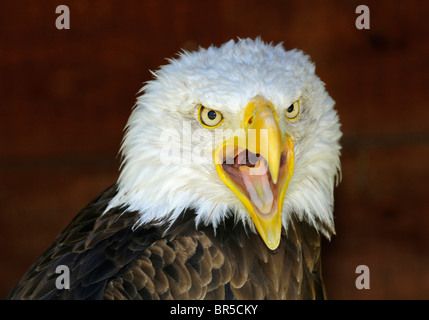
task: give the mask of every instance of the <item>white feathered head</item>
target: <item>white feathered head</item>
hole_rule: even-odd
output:
[[[267,44],[259,39],[230,41],[219,47],[211,47],[194,52],[184,52],[154,73],[155,79],[146,83],[128,122],[121,150],[123,159],[117,194],[108,207],[127,206],[127,210],[137,210],[142,214],[139,223],[158,221],[172,223],[188,207],[196,211],[196,224],[212,225],[215,229],[226,217],[231,215],[259,234],[270,249],[275,249],[279,244],[282,225],[286,230],[292,214],[307,221],[328,237],[334,232],[333,212],[333,189],[340,171],[340,126],[333,99],[328,95],[323,83],[315,74],[314,64],[300,50],[285,51],[282,45]]]

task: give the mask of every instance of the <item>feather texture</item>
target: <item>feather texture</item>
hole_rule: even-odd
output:
[[[51,247],[41,256],[9,295],[9,299],[218,299],[230,298],[243,299],[312,299],[324,297],[320,266],[320,237],[314,228],[293,218],[293,224],[283,236],[280,247],[273,253],[268,249],[257,234],[246,232],[242,225],[229,220],[214,234],[212,226],[195,229],[195,211],[185,210],[172,226],[146,225],[133,230],[133,226],[139,217],[138,213],[114,207],[102,215],[109,201],[117,192],[114,184],[85,208],[57,238]],[[71,289],[57,289],[55,283],[57,276],[55,270],[59,264],[70,267]]]

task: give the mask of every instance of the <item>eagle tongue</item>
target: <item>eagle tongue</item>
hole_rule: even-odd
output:
[[[274,197],[269,180],[268,173],[268,168],[265,159],[261,158],[253,169],[247,166],[239,166],[240,171],[244,182],[245,187],[249,195],[252,202],[262,214],[267,215],[270,213],[274,202]]]

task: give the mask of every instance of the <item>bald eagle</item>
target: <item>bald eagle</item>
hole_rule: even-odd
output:
[[[144,85],[129,119],[120,151],[123,159],[119,179],[82,210],[27,272],[9,295],[8,299],[315,299],[326,297],[321,272],[321,236],[329,238],[334,234],[333,207],[333,190],[340,177],[340,125],[334,102],[325,89],[324,83],[315,75],[315,66],[305,54],[297,50],[286,51],[281,44],[273,45],[256,38],[232,40],[219,47],[213,46],[193,52],[183,51],[153,74],[155,78]],[[58,266],[66,267],[69,272],[69,286],[58,287]]]

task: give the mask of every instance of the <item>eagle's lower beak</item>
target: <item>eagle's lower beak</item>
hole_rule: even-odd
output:
[[[281,213],[288,184],[292,176],[294,165],[293,144],[289,136],[282,134],[278,124],[274,107],[271,102],[258,95],[250,101],[246,107],[241,125],[241,132],[224,140],[214,153],[216,169],[221,179],[239,198],[249,213],[261,237],[270,250],[276,249],[280,243],[282,220]]]

